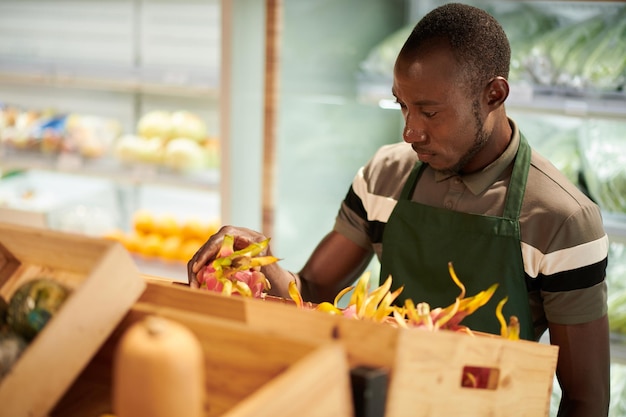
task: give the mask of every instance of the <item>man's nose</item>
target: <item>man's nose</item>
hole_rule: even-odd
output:
[[[403,138],[405,142],[410,143],[415,143],[422,142],[426,140],[426,135],[423,129],[417,128],[412,127],[407,123],[404,128],[403,133]]]

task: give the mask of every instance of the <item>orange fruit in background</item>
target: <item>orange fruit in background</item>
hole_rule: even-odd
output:
[[[217,232],[221,226],[219,221],[216,220],[208,222],[203,222],[197,219],[190,219],[182,224],[181,229],[181,234],[184,239],[196,239],[201,240],[203,244],[209,237]]]
[[[151,233],[155,231],[155,216],[148,210],[143,209],[135,212],[133,216],[133,228],[137,231],[143,233]]]
[[[204,243],[204,241],[199,239],[187,239],[181,242],[179,249],[177,259],[184,262],[188,262],[200,248]]]
[[[177,235],[181,233],[181,227],[175,217],[170,215],[165,215],[160,218],[156,219],[154,223],[154,232],[158,233],[165,237]]]
[[[179,251],[182,243],[182,240],[180,236],[174,235],[175,236],[170,236],[163,239],[162,244],[160,250],[160,255],[163,259],[172,260],[177,260],[179,255]]]
[[[150,233],[140,237],[141,239],[140,246],[137,251],[142,254],[150,257],[159,256],[163,242],[163,237],[156,233]]]
[[[126,234],[124,244],[126,248],[129,252],[138,253],[140,252],[140,249],[143,245],[143,235],[135,231]]]
[[[202,234],[203,226],[201,221],[197,219],[190,219],[186,221],[181,225],[181,235],[183,239],[190,239],[199,238],[199,235]]]

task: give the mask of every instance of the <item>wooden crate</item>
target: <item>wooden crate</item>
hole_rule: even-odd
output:
[[[315,417],[349,417],[353,415],[348,367],[345,350],[340,343],[326,340],[318,341],[295,339],[252,328],[244,324],[178,309],[138,302],[134,307],[53,411],[50,417],[95,417],[112,412],[112,364],[119,338],[129,326],[148,315],[155,314],[181,323],[193,332],[200,340],[205,356],[206,394],[206,416],[241,417],[265,416],[269,417],[292,416]]]
[[[72,292],[54,317],[29,345],[7,375],[0,382],[0,417],[28,416],[33,417],[46,416],[119,323],[144,290],[146,284],[126,250],[118,243],[105,240],[41,229],[0,223],[0,296],[8,300],[20,285],[32,279],[43,276],[55,279],[71,288]]]
[[[428,332],[415,329],[400,329],[390,326],[329,315],[321,312],[298,309],[290,302],[264,301],[240,297],[229,297],[150,279],[140,301],[157,306],[168,306],[243,323],[253,328],[277,334],[284,334],[308,340],[340,339],[346,349],[350,366],[380,367],[389,371],[390,378],[387,395],[386,417],[416,416],[511,417],[540,417],[549,415],[550,400],[559,347],[527,341],[509,341],[499,337],[480,334],[473,336],[446,331]],[[483,389],[463,387],[461,382],[467,372],[473,372],[478,368],[490,375],[489,386]]]

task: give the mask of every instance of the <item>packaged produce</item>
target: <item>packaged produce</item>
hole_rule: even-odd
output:
[[[36,151],[45,154],[73,153],[86,158],[98,158],[107,154],[113,142],[121,134],[121,124],[116,120],[104,117],[74,113],[61,112],[53,109],[39,110],[27,110],[12,106],[6,106],[0,109],[0,139],[2,143],[13,149],[24,151]]]
[[[603,34],[589,48],[589,53],[584,61],[580,62],[579,71],[582,87],[590,87],[602,91],[623,91],[626,84],[626,7],[622,7],[621,11],[614,15]]]
[[[535,82],[541,85],[553,85],[557,83],[563,66],[570,55],[577,59],[577,55],[584,50],[585,45],[605,28],[605,18],[599,14],[580,22],[568,22],[546,33],[537,40],[524,60],[524,64],[529,70]]]
[[[114,146],[114,155],[123,163],[129,165],[138,164],[146,164],[178,173],[191,173],[219,166],[219,146],[216,139],[208,135],[207,124],[195,114],[187,110],[168,111],[164,110],[153,110],[143,115],[138,121],[135,133],[130,133],[120,136]]]
[[[610,212],[626,213],[626,124],[620,121],[610,120],[589,120],[580,139],[580,148],[584,178],[591,196],[598,204],[603,209]]]
[[[509,40],[511,48],[511,61],[509,78],[511,81],[528,80],[530,77],[523,59],[529,52],[538,38],[557,27],[558,23],[558,19],[552,14],[546,12],[532,5],[521,3],[515,3],[502,10],[501,4],[488,10],[498,21],[502,26]]]

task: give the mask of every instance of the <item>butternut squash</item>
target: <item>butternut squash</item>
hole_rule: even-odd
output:
[[[157,316],[150,316],[132,325],[124,332],[116,349],[114,357],[112,402],[113,412],[116,417],[136,417],[140,416],[151,417],[201,417],[204,413],[204,396],[205,384],[203,351],[199,340],[188,328],[177,322]]]

